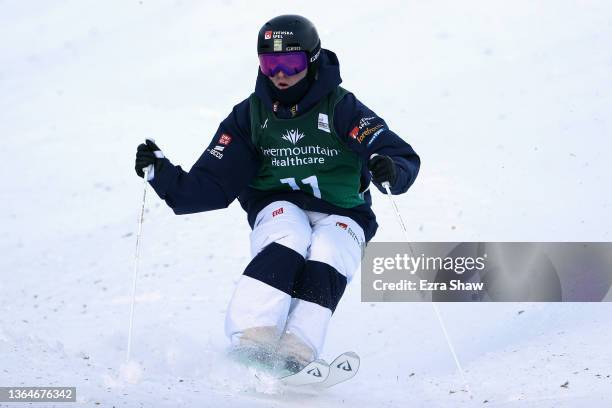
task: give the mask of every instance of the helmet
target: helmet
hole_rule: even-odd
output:
[[[320,53],[321,44],[317,31],[313,23],[304,17],[297,15],[281,15],[270,20],[263,25],[258,33],[257,50],[258,54],[269,53],[275,53],[303,51],[307,54],[309,67],[317,61]]]

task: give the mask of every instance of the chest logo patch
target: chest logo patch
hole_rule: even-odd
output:
[[[304,138],[304,134],[299,131],[299,129],[287,129],[283,135],[282,134],[282,139],[286,140],[293,144],[294,145],[296,145],[298,141]]]

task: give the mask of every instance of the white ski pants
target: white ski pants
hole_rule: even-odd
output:
[[[246,337],[250,341],[282,344],[284,339],[297,340],[302,354],[305,345],[311,354],[302,358],[317,358],[322,350],[330,318],[347,284],[352,278],[359,265],[365,240],[362,228],[353,220],[347,217],[303,210],[290,202],[278,201],[267,206],[258,214],[250,237],[252,260],[237,284],[226,314],[226,333],[234,346],[239,346]]]

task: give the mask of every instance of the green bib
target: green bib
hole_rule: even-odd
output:
[[[251,131],[252,139],[262,158],[262,166],[250,186],[256,189],[266,191],[283,191],[300,190],[342,208],[351,208],[364,203],[363,195],[359,193],[360,185],[361,163],[358,156],[344,145],[334,130],[333,121],[334,107],[348,91],[338,87],[324,98],[311,110],[297,117],[289,119],[280,119],[265,108],[258,97],[254,93],[250,97]]]

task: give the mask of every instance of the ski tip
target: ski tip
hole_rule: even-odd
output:
[[[279,379],[283,384],[295,386],[310,385],[324,381],[328,377],[330,370],[330,366],[323,360],[319,359],[311,362],[298,372],[290,375],[279,378]]]
[[[345,352],[336,357],[329,367],[330,371],[327,378],[323,381],[314,385],[319,388],[328,388],[344,382],[354,377],[358,372],[360,364],[360,359],[356,352]]]

